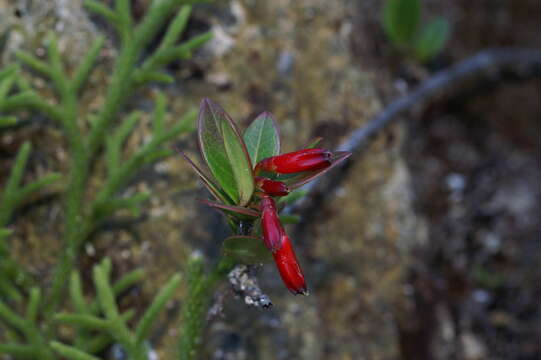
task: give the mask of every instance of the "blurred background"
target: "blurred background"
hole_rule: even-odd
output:
[[[271,309],[250,308],[228,290],[227,283],[220,287],[217,297],[223,300],[223,310],[211,317],[205,339],[203,359],[541,359],[541,170],[541,80],[532,76],[519,78],[505,75],[465,84],[418,109],[378,135],[354,160],[340,183],[315,207],[300,210],[302,222],[288,227],[309,285],[310,297],[292,296],[283,286],[273,265],[257,269],[259,283],[275,304]],[[407,94],[436,73],[487,48],[502,46],[539,49],[541,42],[541,6],[538,0],[422,0],[421,24],[442,16],[451,28],[446,45],[430,59],[421,61],[408,50],[390,40],[383,24],[384,0],[274,0],[218,1],[195,6],[184,38],[209,30],[215,35],[192,59],[175,62],[168,69],[176,83],[162,87],[170,102],[171,119],[197,106],[203,96],[220,103],[243,128],[261,111],[272,111],[280,126],[283,151],[293,151],[313,136],[324,136],[323,147],[334,148],[396,98]],[[113,259],[116,276],[139,266],[148,270],[143,284],[122,298],[121,306],[146,306],[157,289],[174,271],[182,270],[193,251],[201,252],[209,265],[218,259],[222,239],[230,234],[222,215],[195,201],[208,195],[181,157],[172,157],[142,171],[129,187],[151,191],[152,197],[139,218],[116,216],[96,235],[79,262],[89,283],[91,266],[107,255]],[[86,107],[97,107],[102,103],[111,61],[119,51],[112,27],[83,9],[81,0],[0,0],[0,64],[9,64],[18,48],[43,54],[43,35],[52,28],[59,38],[59,47],[67,64],[77,64],[97,34],[108,36],[100,65],[82,99]],[[16,214],[11,245],[14,257],[46,282],[61,245],[62,205],[54,186]],[[34,150],[28,169],[29,177],[49,171],[67,172],[66,140],[48,118],[28,113],[16,128],[0,133],[0,183],[4,182],[21,142],[31,139]],[[161,359],[168,359],[177,326],[165,322],[153,339]],[[151,106],[152,86],[131,101],[130,107],[147,109]],[[136,147],[148,134],[148,118],[126,145]],[[178,147],[196,154],[195,134],[177,140]],[[132,0],[134,18],[143,16],[149,0]],[[181,290],[169,318],[183,305]],[[47,84],[37,81],[34,86],[48,94]]]

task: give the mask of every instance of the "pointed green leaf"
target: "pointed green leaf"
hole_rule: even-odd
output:
[[[66,345],[56,341],[51,341],[49,344],[52,349],[57,353],[63,357],[69,360],[100,360],[96,357],[78,349],[74,347]]]
[[[244,132],[243,139],[245,143],[253,165],[256,164],[263,159],[280,154],[280,140],[277,126],[272,114],[265,112],[257,117]]]
[[[0,228],[0,240],[7,237],[13,233],[13,231],[12,229],[4,228]]]
[[[204,159],[217,182],[227,195],[237,204],[244,205],[249,201],[254,189],[254,184],[251,163],[244,144],[239,135],[235,125],[227,113],[218,105],[207,99],[202,100],[198,123],[198,132],[200,149]]]
[[[181,280],[181,274],[176,274],[163,286],[143,315],[136,328],[136,342],[139,343],[143,342],[149,335],[151,328],[159,314],[164,309],[166,304],[173,296],[175,291],[179,285]]]
[[[265,246],[261,238],[250,236],[232,236],[224,239],[223,250],[225,255],[229,256],[242,263],[247,264],[258,264],[272,261],[272,254]]]
[[[255,187],[251,161],[245,147],[244,143],[237,132],[227,122],[223,121],[222,124],[222,132],[224,140],[225,149],[231,165],[236,182],[239,198],[239,205],[244,205],[249,202]]]
[[[387,0],[383,10],[383,26],[388,36],[395,45],[406,45],[412,41],[418,29],[421,10],[420,0]]]
[[[438,18],[428,23],[423,29],[416,40],[415,45],[415,56],[421,61],[428,61],[438,54],[442,50],[450,35],[450,24],[445,18]]]
[[[16,124],[17,122],[17,118],[14,116],[0,116],[0,128],[5,127],[12,126]]]

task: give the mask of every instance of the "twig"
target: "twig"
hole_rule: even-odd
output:
[[[307,195],[291,206],[286,207],[285,213],[302,212],[305,217],[300,225],[307,222],[306,216],[314,216],[314,211],[332,191],[328,191],[337,187],[344,177],[353,159],[357,159],[363,150],[375,136],[390,125],[401,119],[400,115],[408,113],[415,107],[421,107],[425,106],[446,92],[448,97],[455,95],[453,90],[469,80],[478,83],[482,81],[499,79],[506,74],[511,74],[519,78],[525,79],[541,75],[541,50],[513,48],[496,48],[484,50],[450,67],[437,73],[425,81],[412,92],[394,101],[364,126],[353,131],[349,137],[338,147],[337,151],[349,151],[354,154],[349,160],[339,167],[340,171],[334,171],[332,176],[321,178],[302,188],[307,191]],[[302,209],[311,209],[308,213]]]

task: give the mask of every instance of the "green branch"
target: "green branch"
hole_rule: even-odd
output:
[[[185,360],[198,359],[199,349],[202,343],[202,338],[205,327],[208,309],[209,309],[216,286],[232,269],[235,263],[230,257],[223,256],[221,260],[209,274],[205,274],[203,268],[203,260],[199,257],[195,257],[189,260],[187,271],[188,291],[187,297],[183,305],[181,316],[182,321],[180,331],[178,360]]]
[[[123,154],[125,141],[135,129],[141,114],[137,112],[123,118],[121,112],[140,86],[150,82],[173,82],[175,78],[163,72],[163,67],[174,60],[191,56],[192,52],[210,38],[210,34],[203,34],[180,44],[176,44],[185,28],[191,11],[191,6],[179,6],[190,2],[179,0],[154,0],[140,24],[134,24],[129,0],[116,0],[111,8],[101,1],[85,0],[86,9],[103,17],[114,25],[120,35],[120,49],[105,96],[105,103],[93,120],[88,135],[82,119],[89,119],[92,115],[81,113],[80,97],[95,67],[104,44],[104,37],[97,38],[71,76],[66,71],[55,35],[49,33],[46,45],[47,55],[43,60],[23,50],[16,54],[18,61],[33,72],[49,80],[56,93],[56,100],[44,99],[19,73],[19,66],[13,65],[0,71],[0,127],[16,124],[16,118],[6,113],[29,109],[47,116],[61,125],[68,141],[70,158],[69,173],[66,177],[63,251],[53,272],[51,288],[46,292],[12,280],[20,277],[15,269],[17,264],[9,260],[9,252],[5,239],[12,231],[6,228],[15,210],[32,194],[61,178],[53,173],[21,186],[31,147],[27,142],[19,150],[4,190],[0,195],[0,292],[23,307],[24,317],[0,300],[0,318],[14,335],[15,341],[0,345],[0,352],[19,358],[91,360],[113,341],[120,343],[132,360],[147,360],[147,339],[153,325],[180,283],[180,275],[174,275],[158,294],[133,330],[126,325],[136,312],[119,313],[116,296],[140,280],[143,274],[140,270],[128,274],[112,285],[110,281],[111,263],[106,260],[92,270],[98,299],[87,301],[84,296],[80,276],[74,269],[81,248],[99,222],[119,209],[128,209],[136,213],[149,194],[139,193],[129,197],[117,196],[131,178],[144,166],[171,154],[171,150],[163,148],[164,144],[193,129],[195,111],[189,112],[172,125],[166,123],[167,105],[165,96],[158,94],[152,123],[153,137],[132,154]],[[206,302],[217,282],[224,274],[224,266],[205,276],[202,284],[194,287],[189,303]],[[107,176],[97,194],[89,194],[87,188],[94,162],[103,154],[106,160]],[[54,340],[60,323],[75,327],[72,344],[64,344]],[[145,59],[141,59],[148,46],[172,14],[174,18],[169,24],[158,48]],[[56,313],[65,300],[67,282],[73,313]],[[201,309],[188,323],[195,329],[202,329]]]

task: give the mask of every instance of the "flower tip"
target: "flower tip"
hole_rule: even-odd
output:
[[[299,295],[308,296],[309,294],[309,292],[307,288],[305,287],[301,289],[296,291],[295,295]]]

